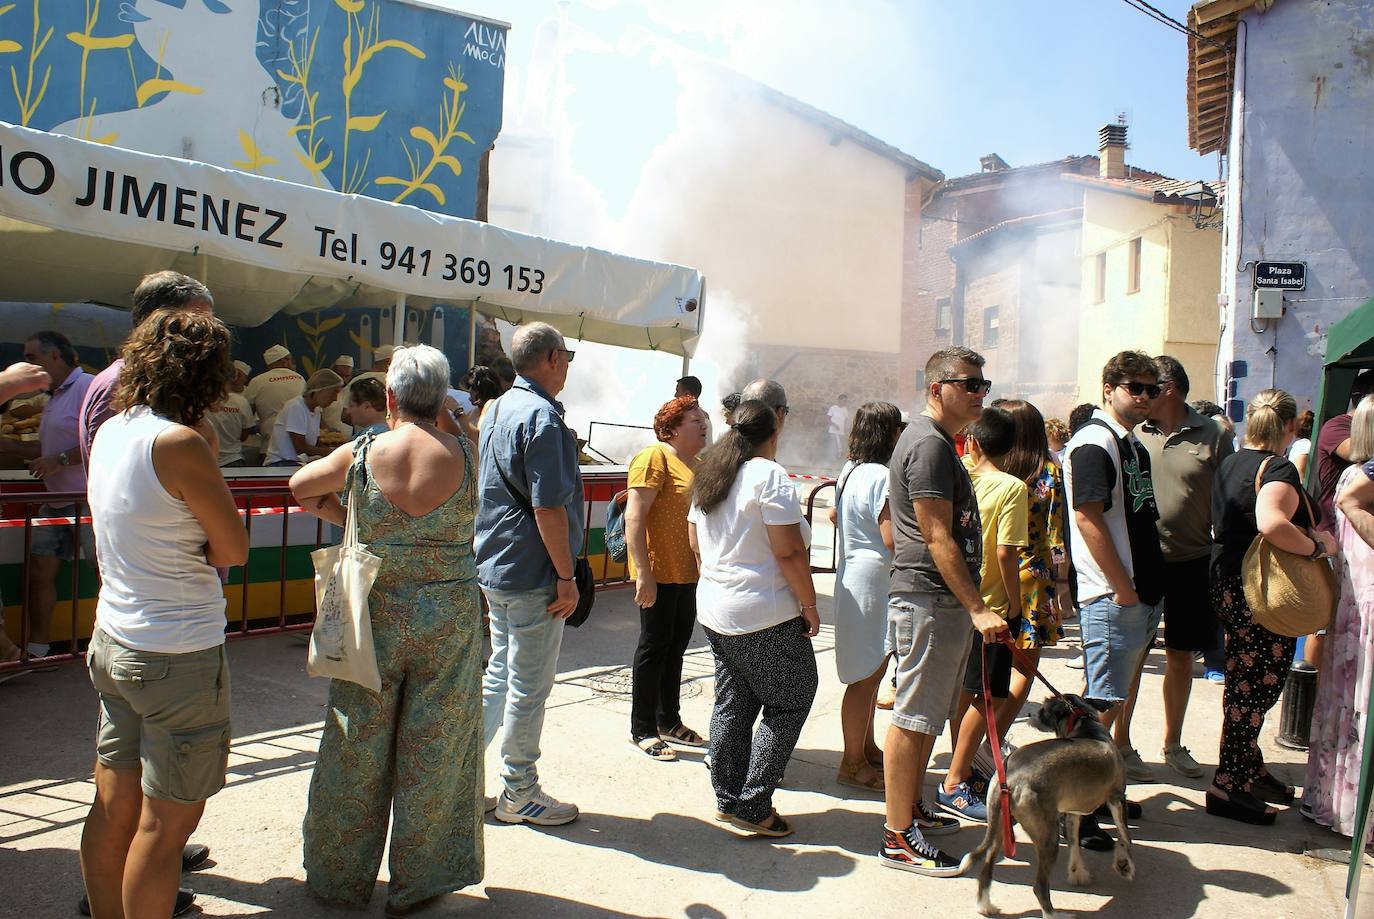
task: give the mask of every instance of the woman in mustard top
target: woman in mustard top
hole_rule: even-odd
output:
[[[681,722],[679,703],[683,657],[696,622],[697,561],[688,540],[687,516],[690,506],[690,491],[697,455],[707,446],[707,417],[694,398],[686,395],[666,403],[654,417],[654,430],[659,442],[639,452],[630,462],[625,527],[630,572],[635,581],[635,601],[641,616],[641,633],[633,664],[631,741],[653,759],[671,761],[677,756],[665,740],[690,747],[706,747],[705,739]]]

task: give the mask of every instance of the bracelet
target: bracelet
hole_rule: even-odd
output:
[[[575,582],[575,577],[566,577],[559,576],[555,571],[556,578],[558,581]]]
[[[816,604],[811,604],[809,605],[799,605],[799,609],[802,610],[813,609],[817,609]]]
[[[1314,545],[1313,553],[1308,558],[1315,560],[1326,557],[1325,549],[1321,542],[1313,535],[1309,531],[1308,535]]]

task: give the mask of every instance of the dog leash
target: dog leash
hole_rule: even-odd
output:
[[[989,647],[985,641],[982,650],[982,696],[984,711],[986,716],[989,744],[991,750],[1002,802],[1001,818],[1004,850],[1007,856],[1015,858],[1016,846],[1012,825],[1011,804],[1001,743],[996,721],[994,701],[990,692],[989,675]],[[1003,640],[1014,651],[1017,651],[1009,636]]]
[[[989,681],[989,648],[985,641],[982,652],[982,688],[984,707],[988,728],[988,737],[1003,803],[1001,818],[1005,853],[1011,857],[1015,856],[1016,848],[1013,830],[1013,818],[1000,735],[997,728]],[[1008,634],[999,641],[1009,648],[1014,659],[1020,664],[1022,669],[1031,671],[1056,698],[1067,700],[1065,696],[1047,679],[1027,654],[1015,644],[1014,639]],[[1078,720],[1086,714],[1076,705],[1070,704],[1070,712],[1065,734],[1071,734]]]

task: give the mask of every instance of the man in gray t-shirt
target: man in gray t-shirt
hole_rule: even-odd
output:
[[[971,481],[957,454],[952,436],[979,416],[991,384],[982,376],[983,357],[966,348],[947,348],[933,354],[925,368],[926,408],[906,429],[890,462],[889,509],[893,524],[894,556],[888,614],[887,648],[896,662],[897,689],[884,748],[886,820],[879,860],[887,866],[935,877],[957,876],[961,864],[924,838],[958,830],[958,821],[934,811],[924,800],[922,790],[930,754],[952,711],[975,628],[989,644],[1007,634],[1006,622],[983,603],[978,585],[982,551],[980,519]]]

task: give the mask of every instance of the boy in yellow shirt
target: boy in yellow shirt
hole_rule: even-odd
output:
[[[972,480],[982,524],[983,556],[979,591],[986,606],[1009,621],[1013,636],[1018,633],[1022,613],[1019,570],[1021,549],[1028,544],[1028,494],[1024,482],[998,469],[997,459],[1007,454],[1015,443],[1015,420],[1005,409],[990,407],[967,430],[967,453],[963,460]],[[985,653],[982,638],[975,631],[966,669],[960,707],[965,712],[958,724],[955,747],[946,779],[937,792],[937,801],[944,810],[970,820],[986,821],[986,802],[971,786],[973,759],[987,732],[986,704],[996,705],[1008,697],[1012,664],[1011,650],[1005,645],[991,646]],[[987,661],[989,691],[993,698],[991,703],[982,698],[984,657]]]

